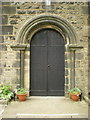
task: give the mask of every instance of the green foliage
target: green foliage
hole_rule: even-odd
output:
[[[26,94],[26,89],[24,88],[18,88],[17,93],[20,94]]]
[[[14,96],[14,95],[11,89],[11,86],[9,85],[0,85],[0,99],[5,99],[3,100],[12,99],[10,98]]]
[[[69,91],[69,92],[73,94],[77,94],[81,93],[81,90],[78,88],[74,88]]]

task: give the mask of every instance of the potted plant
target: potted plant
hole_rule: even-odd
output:
[[[25,88],[18,88],[17,93],[18,99],[21,101],[25,101],[26,100],[27,92]]]
[[[11,88],[13,88],[9,85],[0,85],[0,99],[3,100],[10,100],[13,96],[14,98],[14,94]]]
[[[69,91],[71,97],[73,101],[78,101],[78,99],[79,99],[81,94],[81,90],[78,88],[74,88]]]

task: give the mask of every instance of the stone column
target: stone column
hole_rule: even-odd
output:
[[[20,50],[20,87],[24,87],[24,50]]]
[[[25,50],[27,46],[28,45],[14,45],[10,47],[12,48],[12,49],[16,51],[20,51],[20,87],[24,87],[24,58]]]
[[[69,45],[70,53],[71,53],[70,56],[70,62],[71,60],[70,67],[70,89],[74,88],[75,86],[75,51],[79,49],[82,49],[83,47],[84,46],[74,45]]]
[[[71,49],[71,57],[70,55],[71,59],[70,57],[71,62],[71,66],[70,64],[71,67],[70,72],[71,75],[70,76],[70,87],[71,89],[75,87],[75,49]]]

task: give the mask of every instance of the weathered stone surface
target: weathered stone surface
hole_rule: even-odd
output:
[[[17,53],[16,58],[16,59],[20,59],[20,53]]]
[[[2,33],[3,35],[12,34],[13,32],[13,26],[2,26]]]
[[[16,13],[21,14],[25,14],[27,12],[23,10],[21,10]]]
[[[11,66],[16,67],[20,67],[20,61],[17,61]]]
[[[31,9],[33,7],[31,6],[25,6],[24,9]]]
[[[0,24],[7,24],[8,23],[8,19],[7,15],[0,15]]]
[[[42,4],[42,9],[54,9],[54,5],[49,6],[43,5]]]
[[[6,45],[0,45],[0,51],[4,51],[2,50],[6,51],[7,49]]]
[[[0,14],[2,14],[2,6],[0,6]]]
[[[39,6],[34,6],[34,9],[39,9],[41,7]]]
[[[39,14],[44,13],[47,11],[43,10],[40,10],[36,13],[41,13]]]
[[[11,40],[15,40],[15,36],[6,36],[5,38],[7,42],[9,40],[7,39]]]
[[[88,14],[88,7],[86,6],[82,6],[81,9],[82,14]]]
[[[16,7],[12,6],[2,6],[2,13],[5,14],[15,14],[16,12]]]
[[[7,24],[8,22],[8,16],[7,15],[3,15],[2,18],[2,24]]]
[[[37,12],[34,10],[29,10],[31,11],[27,11],[27,14],[35,14]]]
[[[75,67],[78,68],[80,67],[80,61],[76,61],[78,62],[75,62]]]
[[[2,75],[2,68],[0,68],[0,75]]]
[[[10,5],[12,3],[8,2],[2,2],[2,5]]]
[[[10,16],[10,18],[20,18],[20,16],[18,15],[12,15],[14,16]]]
[[[77,21],[72,21],[72,24],[77,24]]]
[[[68,76],[68,70],[65,70],[65,76]]]
[[[77,53],[75,57],[77,58],[75,59],[83,59],[83,54],[79,53]]]
[[[0,43],[3,43],[4,41],[4,40],[3,36],[0,36]]]
[[[69,82],[68,78],[65,78],[66,84],[70,83]]]
[[[60,6],[56,7],[56,10],[60,10],[65,9],[63,6]]]
[[[10,24],[18,24],[18,21],[16,20],[12,20],[11,19]]]
[[[58,14],[58,11],[52,10],[48,10],[48,13],[51,13]]]

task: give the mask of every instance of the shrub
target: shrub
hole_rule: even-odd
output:
[[[5,99],[3,100],[11,99],[14,95],[11,89],[11,86],[9,85],[0,85],[0,99]]]

